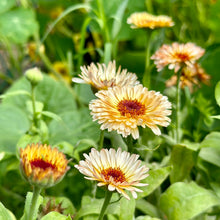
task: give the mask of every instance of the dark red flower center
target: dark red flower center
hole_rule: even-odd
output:
[[[56,169],[56,166],[52,164],[41,159],[37,159],[30,162],[31,163],[31,167],[33,168],[37,168],[37,167],[45,170],[45,169],[49,168]]]
[[[122,182],[126,181],[125,175],[124,174],[121,170],[120,168],[110,168],[112,167],[105,169],[101,171],[101,174],[104,175],[106,181],[107,179],[107,182],[110,178],[111,177],[113,178],[114,182]]]
[[[134,118],[140,115],[142,115],[144,114],[146,109],[145,107],[146,106],[142,104],[136,100],[123,100],[119,102],[117,106],[118,111],[120,112],[122,116],[126,116],[129,117]]]
[[[188,61],[186,60],[190,60],[190,58],[188,54],[184,53],[176,53],[175,56],[183,62]]]

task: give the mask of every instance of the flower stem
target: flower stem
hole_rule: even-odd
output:
[[[111,191],[107,190],[106,191],[105,198],[100,214],[98,220],[103,220],[104,215],[107,208],[111,199],[113,193]]]
[[[104,130],[101,130],[100,134],[99,145],[99,150],[101,150],[103,146],[104,138]]]
[[[143,82],[144,86],[145,86],[149,89],[150,89],[151,79],[150,64],[150,44],[152,32],[152,30],[148,30],[147,33],[147,37],[146,50],[145,65],[145,70],[143,78]]]
[[[176,92],[176,142],[177,144],[180,143],[180,120],[179,115],[180,117],[181,100],[181,95],[180,84],[180,80],[182,69],[181,67],[177,73],[177,77]]]
[[[38,212],[38,208],[37,203],[41,190],[41,189],[42,188],[38,187],[35,186],[33,190],[33,194],[31,202],[30,209],[27,214],[28,217],[27,220],[34,220],[35,215],[36,216]]]
[[[37,128],[37,124],[36,111],[35,95],[34,89],[35,91],[35,85],[31,84],[31,97],[32,101],[33,115],[33,123],[36,128]]]

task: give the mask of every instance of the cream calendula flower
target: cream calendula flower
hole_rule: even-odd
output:
[[[31,144],[25,148],[20,150],[20,159],[21,171],[24,177],[33,185],[44,187],[48,187],[52,186],[62,180],[62,179],[69,168],[68,166],[68,161],[63,153],[58,151],[56,148],[51,149],[50,145],[35,144]]]
[[[150,58],[153,59],[158,71],[161,71],[166,65],[170,69],[174,69],[175,73],[176,72],[184,65],[191,66],[205,53],[205,50],[200,47],[199,47],[192,43],[180,44],[176,42],[175,42],[171,44],[173,45],[164,45],[156,51],[156,53]]]
[[[147,173],[149,169],[145,165],[141,166],[141,162],[139,159],[138,161],[139,155],[131,154],[125,151],[122,152],[121,147],[116,151],[113,149],[102,149],[99,153],[96,149],[92,148],[89,155],[83,154],[86,159],[79,162],[79,165],[74,165],[80,172],[86,176],[85,178],[90,180],[94,180],[98,181],[98,186],[107,186],[109,191],[113,191],[115,190],[119,193],[123,195],[125,198],[130,199],[128,195],[126,194],[124,190],[127,190],[131,192],[133,197],[137,198],[136,192],[143,192],[135,186],[145,186],[149,184],[140,183],[140,179],[141,180],[145,179],[148,175]]]
[[[170,17],[165,15],[161,15],[157,16],[150,14],[146,12],[137,12],[132,14],[131,15],[127,20],[127,23],[132,25],[130,26],[133,28],[148,28],[152,29],[166,27],[170,27],[174,25],[174,23]]]
[[[126,137],[131,134],[135,140],[136,139],[139,138],[138,126],[149,127],[156,135],[160,135],[161,132],[157,125],[164,126],[169,126],[170,120],[167,116],[171,115],[170,107],[171,109],[171,104],[166,96],[162,96],[159,92],[151,91],[141,85],[132,86],[116,87],[110,88],[107,90],[102,90],[95,94],[99,98],[91,101],[89,107],[93,116],[93,120],[98,120],[102,130],[107,129],[110,131],[115,130],[124,137]]]
[[[108,89],[109,87],[118,86],[134,85],[139,84],[136,74],[128,72],[127,71],[126,69],[121,70],[121,66],[120,65],[117,71],[116,68],[116,64],[114,60],[113,62],[109,62],[107,66],[104,64],[99,64],[98,62],[96,66],[93,62],[87,67],[85,66],[81,67],[81,71],[80,78],[73,78],[72,81],[78,83],[83,83],[90,84],[93,88],[95,91]]]

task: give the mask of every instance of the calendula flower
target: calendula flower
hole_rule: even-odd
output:
[[[133,197],[137,198],[136,192],[143,192],[135,186],[145,186],[149,184],[140,183],[140,179],[141,180],[145,179],[148,175],[147,173],[149,169],[145,165],[141,166],[141,162],[139,159],[138,161],[139,155],[134,154],[130,155],[130,153],[123,151],[123,153],[120,147],[116,152],[115,149],[103,149],[99,152],[95,149],[93,147],[91,151],[88,156],[87,154],[83,154],[86,159],[79,162],[79,165],[74,165],[80,172],[86,176],[85,178],[90,180],[94,180],[98,181],[98,186],[106,186],[110,192],[115,190],[129,200],[129,196],[126,194],[124,190],[127,190],[131,192]]]
[[[115,130],[124,137],[126,137],[131,134],[136,140],[139,136],[138,126],[149,127],[156,135],[160,135],[161,132],[157,125],[164,126],[169,126],[170,120],[167,116],[171,114],[170,107],[171,109],[171,104],[166,96],[162,96],[159,92],[151,91],[139,84],[135,86],[114,87],[107,90],[102,90],[95,94],[99,98],[91,101],[89,107],[93,116],[93,121],[98,120],[102,130],[107,129],[110,131]]]
[[[176,73],[181,67],[185,65],[190,66],[192,67],[195,62],[205,53],[205,50],[200,47],[199,47],[192,43],[180,44],[176,42],[175,42],[171,44],[173,45],[163,45],[158,51],[157,49],[156,53],[150,58],[153,59],[158,71],[161,71],[167,65],[169,69],[173,69]]]
[[[200,86],[200,83],[205,83],[203,84],[209,85],[210,80],[210,76],[209,75],[205,73],[204,69],[197,63],[196,63],[192,66],[186,66],[182,69],[180,79],[180,85],[182,89],[186,86],[187,86],[192,93],[193,89],[194,84],[195,85]],[[166,86],[169,87],[176,85],[177,81],[177,75],[173,75],[170,79],[166,81]]]
[[[113,62],[109,62],[107,66],[105,64],[101,64],[97,63],[97,66],[93,63],[86,67],[86,66],[81,67],[81,73],[80,78],[72,78],[73,82],[90,84],[95,91],[100,90],[105,90],[109,88],[109,87],[120,86],[133,85],[140,84],[138,83],[136,74],[130,73],[125,69],[121,70],[121,66],[120,65],[117,71],[116,68],[116,64],[114,60]]]
[[[51,148],[50,145],[35,144],[31,144],[25,148],[20,150],[20,160],[21,170],[23,175],[32,185],[42,187],[48,187],[52,186],[62,180],[62,179],[69,168],[67,165],[68,161],[63,153],[58,151],[57,148]]]
[[[40,61],[40,58],[38,54],[36,53],[38,52],[42,54],[46,53],[45,52],[45,47],[42,43],[39,48],[37,48],[37,44],[35,42],[31,42],[27,44],[27,52],[30,57],[33,61]],[[40,51],[37,51],[38,50]]]
[[[131,28],[148,28],[152,29],[166,27],[170,27],[174,25],[174,23],[170,17],[169,16],[161,15],[157,16],[150,14],[146,12],[138,12],[131,14],[131,16],[127,19],[127,23],[130,24],[131,24]]]

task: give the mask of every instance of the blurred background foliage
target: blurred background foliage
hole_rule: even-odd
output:
[[[181,116],[183,143],[179,145],[173,145],[172,123],[169,128],[163,130],[163,137],[156,137],[147,129],[141,131],[141,137],[135,144],[134,152],[138,153],[153,171],[146,180],[149,186],[136,202],[132,201],[128,205],[124,199],[120,200],[121,206],[113,203],[108,211],[108,219],[132,219],[134,211],[125,216],[123,207],[127,206],[126,211],[135,210],[136,220],[159,219],[179,220],[192,219],[220,219],[220,186],[219,182],[220,152],[219,148],[220,132],[220,120],[210,116],[219,115],[220,83],[219,65],[220,49],[220,1],[216,0],[138,0],[104,0],[104,8],[109,36],[103,34],[101,21],[97,16],[98,9],[95,1],[91,0],[32,0],[0,0],[0,7],[0,123],[0,201],[18,217],[22,215],[26,192],[32,189],[21,177],[19,172],[18,147],[24,147],[29,143],[42,141],[57,146],[72,159],[71,167],[80,160],[83,152],[89,152],[90,147],[96,147],[98,142],[100,133],[98,123],[93,123],[89,113],[88,102],[95,97],[88,85],[74,85],[70,79],[80,73],[80,66],[89,64],[93,62],[104,62],[104,58],[106,42],[112,42],[112,58],[116,60],[117,64],[137,74],[141,82],[145,68],[145,56],[147,33],[145,29],[131,29],[126,21],[132,12],[145,11],[157,15],[163,14],[172,17],[175,23],[175,27],[164,29],[158,29],[153,32],[150,47],[151,55],[164,43],[169,44],[176,41],[183,43],[193,42],[207,50],[200,61],[201,65],[211,77],[210,85],[202,85],[191,93],[187,89],[183,90]],[[69,213],[77,218],[90,219],[96,219],[100,204],[102,200],[91,198],[95,186],[86,180],[73,168],[68,173],[63,181],[56,186],[43,192],[45,208],[50,196],[54,196],[54,204],[58,204],[63,201],[64,209],[63,214]],[[29,102],[30,84],[23,75],[25,70],[36,66],[40,67],[44,74],[44,80],[36,88],[36,97],[39,109],[39,128],[34,132],[30,133],[32,111]],[[151,71],[152,77],[152,83],[151,88],[168,96],[170,101],[175,100],[175,88],[165,88],[165,82],[173,73],[167,69],[158,73],[154,66]],[[105,147],[116,147],[114,138],[106,134]],[[98,190],[97,194],[101,199],[103,192]],[[42,209],[41,214],[47,211]],[[158,149],[153,148],[160,145]]]

